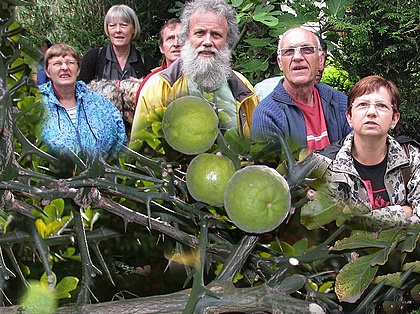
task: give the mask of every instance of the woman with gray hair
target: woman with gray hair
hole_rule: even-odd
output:
[[[132,41],[138,38],[140,33],[140,25],[136,14],[133,9],[126,5],[113,5],[108,11],[104,19],[104,29],[105,33],[110,40],[110,44],[103,47],[93,49],[87,52],[82,61],[82,65],[79,79],[87,83],[93,80],[107,79],[108,80],[122,80],[130,77],[141,78],[147,75],[154,67],[152,59],[149,55],[139,51],[133,46]]]

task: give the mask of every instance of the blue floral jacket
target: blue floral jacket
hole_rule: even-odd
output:
[[[93,156],[101,156],[105,158],[111,154],[120,150],[121,146],[127,142],[127,137],[124,123],[119,111],[109,100],[97,93],[87,89],[86,84],[79,80],[76,84],[77,115],[75,124],[73,124],[65,108],[61,106],[53,90],[51,82],[47,82],[39,87],[44,102],[43,107],[43,112],[41,118],[41,135],[43,142],[51,153],[58,157],[64,157],[72,152],[80,157]]]

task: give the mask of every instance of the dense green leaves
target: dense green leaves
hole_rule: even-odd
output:
[[[308,23],[313,30],[319,30],[328,41],[330,53],[329,66],[325,72],[324,81],[346,92],[358,78],[372,74],[380,74],[395,81],[401,90],[404,101],[401,130],[417,136],[419,92],[419,1],[400,2],[327,0],[324,7],[308,0],[273,2],[232,0],[231,4],[236,8],[242,37],[233,54],[233,66],[255,83],[267,77],[280,74],[276,60],[277,38],[288,28]],[[398,228],[371,233],[333,234],[337,225],[345,226],[348,218],[361,213],[364,209],[354,209],[330,199],[321,191],[308,201],[305,191],[299,191],[295,199],[308,204],[297,208],[291,220],[265,239],[250,253],[241,255],[245,268],[229,268],[241,285],[264,285],[264,281],[279,282],[284,293],[296,292],[306,298],[317,297],[317,301],[332,309],[339,309],[339,302],[363,305],[388,296],[390,292],[381,285],[404,288],[411,283],[411,273],[419,273],[419,262],[415,251],[419,237],[419,229],[402,230]],[[111,165],[96,165],[99,169],[87,169],[72,188],[80,190],[81,212],[81,226],[101,268],[112,282],[113,271],[109,270],[97,244],[115,237],[117,232],[99,228],[105,225],[122,225],[121,229],[137,235],[140,229],[132,226],[138,224],[151,233],[156,232],[163,238],[173,236],[176,241],[196,250],[201,218],[211,213],[206,266],[210,267],[214,260],[220,262],[239,241],[240,237],[221,209],[189,202],[182,171],[188,161],[178,154],[173,165],[156,158],[151,160],[127,150],[125,155]],[[2,53],[4,57],[0,62],[2,76],[8,73],[7,82],[12,88],[17,124],[22,133],[16,133],[15,152],[20,166],[54,178],[59,174],[52,159],[37,151],[39,132],[36,128],[39,98],[31,87],[19,88],[30,74],[25,64],[35,68],[39,56],[32,56],[27,45],[19,45],[17,40],[31,42],[33,47],[40,47],[45,37],[74,45],[82,54],[92,47],[100,46],[107,42],[102,29],[103,17],[110,3],[88,1],[82,5],[74,0],[59,1],[39,1],[38,5],[19,8],[19,19],[27,27],[25,39],[18,23],[11,22],[2,33]],[[29,199],[17,193],[18,201],[37,206],[33,213],[38,232],[49,248],[43,252],[52,255],[51,264],[83,261],[84,273],[95,274],[95,267],[87,256],[72,243],[68,243],[64,235],[75,235],[72,211],[60,197],[45,203],[39,197]],[[156,49],[157,33],[162,20],[179,13],[182,2],[160,1],[128,2],[138,13],[142,24],[142,38],[136,44],[159,59],[161,54]],[[232,130],[217,138],[217,149],[234,158],[237,165],[245,165],[249,162],[267,162],[277,167],[278,156],[271,158],[270,151],[246,141]],[[22,221],[30,222],[32,218],[2,210],[0,219],[3,244],[25,243],[24,249],[34,246],[28,234],[16,227]],[[162,154],[166,148],[162,139],[161,113],[149,117],[151,125],[146,142]],[[67,298],[78,285],[78,278],[61,276],[56,288],[59,296]],[[27,176],[27,191],[41,193],[41,188],[49,188],[53,182]],[[12,16],[13,10],[3,3],[1,24]],[[12,265],[27,277],[35,266]],[[94,206],[87,206],[97,190],[106,191]],[[320,293],[328,292],[335,282],[336,296],[314,293],[308,286]],[[310,234],[292,220],[300,215]],[[5,277],[12,273],[1,258],[0,263]],[[0,115],[0,130],[7,118],[2,105]],[[7,175],[16,179],[18,171],[15,165]],[[285,175],[292,165],[284,162],[281,167]],[[291,265],[289,256],[293,256],[303,264]],[[125,251],[135,253],[138,248],[136,243]],[[301,189],[305,182],[296,180],[296,186]],[[47,192],[55,196],[58,190],[52,189]],[[3,181],[10,178],[0,171]],[[3,145],[0,154],[9,151]],[[83,169],[77,169],[76,175],[80,175]],[[324,243],[321,235],[329,238]],[[247,160],[259,154],[258,158]]]

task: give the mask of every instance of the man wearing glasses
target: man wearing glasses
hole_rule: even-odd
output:
[[[256,108],[253,114],[251,133],[251,138],[257,141],[277,141],[282,137],[287,140],[293,151],[300,151],[304,149],[306,154],[321,148],[341,139],[351,131],[345,115],[347,103],[347,96],[325,84],[316,82],[317,73],[322,68],[325,57],[321,47],[319,38],[309,30],[300,27],[291,29],[284,33],[279,42],[277,62],[284,76],[271,94],[264,98]]]

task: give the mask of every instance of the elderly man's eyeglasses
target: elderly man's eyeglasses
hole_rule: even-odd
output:
[[[361,111],[365,111],[369,110],[372,105],[373,105],[375,109],[379,112],[389,112],[394,110],[394,106],[391,103],[384,101],[371,102],[365,101],[362,101],[358,102],[354,102],[352,105],[356,110]]]
[[[294,56],[296,52],[297,51],[298,51],[303,55],[310,55],[314,54],[319,47],[315,46],[299,46],[297,47],[293,47],[283,48],[279,49],[280,55],[285,57]]]
[[[51,61],[50,65],[56,68],[61,68],[63,64],[66,64],[67,67],[73,67],[78,64],[76,60],[68,60],[64,61],[58,60],[52,62]]]

